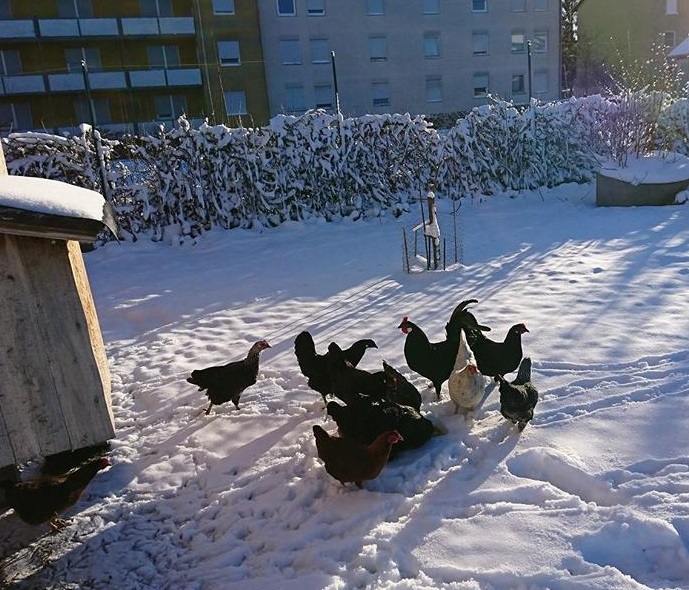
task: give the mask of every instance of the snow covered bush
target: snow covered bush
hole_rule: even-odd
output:
[[[10,173],[64,180],[77,185],[103,191],[116,209],[123,239],[143,237],[170,242],[192,238],[212,228],[257,228],[275,226],[287,220],[357,218],[400,213],[409,209],[409,200],[423,197],[432,185],[437,195],[455,198],[591,180],[600,161],[667,145],[686,154],[689,125],[686,100],[671,101],[665,94],[642,92],[611,97],[593,96],[519,107],[501,100],[474,109],[448,130],[439,133],[424,116],[389,114],[348,118],[313,110],[300,117],[278,116],[266,127],[251,128],[202,125],[195,129],[182,117],[174,129],[147,136],[125,136],[118,140],[102,139],[86,125],[79,136],[66,137],[37,133],[15,133],[2,140]]]

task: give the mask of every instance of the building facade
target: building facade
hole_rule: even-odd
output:
[[[487,101],[490,94],[519,103],[527,103],[529,94],[543,100],[560,98],[560,0],[323,0],[258,0],[270,114],[299,113],[313,107],[334,108],[335,77],[342,112],[347,116],[358,116],[369,113],[398,112],[433,114],[466,111]],[[335,72],[331,63],[331,52],[335,53]]]
[[[206,119],[213,123],[237,124],[237,115],[247,115],[246,104],[250,101],[258,121],[267,121],[267,104],[256,9],[254,2],[243,2],[236,12],[233,0],[13,0],[0,0],[0,132],[30,129],[73,133],[81,122],[91,123],[93,119],[100,130],[117,134],[126,132],[143,133],[155,131],[161,124],[171,126],[183,112],[196,125]],[[245,64],[223,63],[223,35],[240,40],[247,58]]]
[[[81,122],[94,123],[106,134],[149,133],[164,125],[170,127],[183,112],[195,124],[262,125],[278,113],[299,114],[314,108],[336,109],[336,78],[340,110],[347,116],[391,112],[434,114],[463,112],[488,101],[491,95],[525,104],[531,95],[545,101],[560,98],[560,0],[30,0],[0,0],[0,134],[23,129],[74,133]]]

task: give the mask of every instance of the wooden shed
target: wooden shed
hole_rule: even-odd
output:
[[[114,437],[109,368],[79,242],[92,242],[105,225],[115,231],[111,207],[99,193],[53,180],[26,177],[8,176],[0,148],[0,318],[0,468],[34,459],[102,444]]]

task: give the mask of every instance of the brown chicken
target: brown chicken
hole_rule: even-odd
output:
[[[82,466],[62,475],[43,476],[33,480],[21,482],[11,482],[7,481],[0,483],[0,488],[4,490],[6,502],[25,523],[36,525],[49,521],[51,529],[56,532],[65,526],[66,522],[58,517],[58,514],[73,506],[79,499],[85,488],[99,471],[111,465],[107,457],[100,457],[87,462]]]
[[[221,366],[216,366],[193,371],[187,381],[199,387],[199,391],[207,390],[206,394],[210,402],[204,414],[208,415],[213,405],[219,405],[231,401],[239,410],[239,402],[242,392],[257,381],[259,365],[259,356],[261,351],[271,347],[265,339],[253,344],[245,358],[241,360],[231,362]]]
[[[318,455],[324,462],[327,473],[344,485],[348,482],[354,482],[359,488],[363,488],[363,481],[374,479],[378,476],[387,462],[393,445],[403,440],[401,436],[396,430],[389,430],[378,435],[371,444],[365,445],[353,440],[331,436],[317,424],[313,428]]]

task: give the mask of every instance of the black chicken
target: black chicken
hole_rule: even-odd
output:
[[[332,393],[332,383],[328,367],[329,353],[321,354],[316,353],[314,341],[309,331],[303,331],[294,339],[294,349],[301,372],[308,379],[307,383],[310,388],[320,393],[325,403],[327,395]],[[352,366],[356,367],[368,348],[377,348],[376,343],[370,339],[363,339],[357,341],[348,348],[343,350],[344,357]]]
[[[333,342],[328,346],[328,361],[329,373],[332,383],[332,394],[346,403],[350,403],[359,393],[379,399],[384,397],[386,392],[385,380],[383,371],[373,373],[355,367],[348,362],[342,350],[337,343]]]
[[[532,363],[530,357],[525,357],[520,363],[517,377],[511,382],[507,382],[501,375],[497,376],[499,383],[501,413],[505,418],[518,426],[519,431],[523,430],[526,425],[533,417],[533,413],[539,397],[538,392],[531,380],[531,369]]]
[[[521,337],[523,333],[529,332],[524,323],[512,325],[503,342],[497,342],[487,338],[480,330],[470,329],[466,332],[468,344],[474,354],[477,366],[481,374],[494,377],[512,372],[517,369],[522,358],[522,348]]]
[[[393,429],[399,432],[404,439],[392,448],[390,459],[405,450],[417,448],[424,444],[433,436],[444,432],[418,411],[412,407],[384,400],[375,401],[363,396],[359,396],[346,406],[342,406],[336,402],[328,402],[327,407],[327,412],[334,420],[338,426],[339,433],[345,438],[353,439],[363,444],[367,444],[374,440],[380,433]]]
[[[475,330],[476,332],[489,331],[488,327],[480,325],[469,311],[465,309],[467,305],[478,301],[474,299],[462,301],[455,309],[445,327],[446,339],[439,342],[431,342],[421,328],[412,322],[405,316],[398,326],[406,336],[404,348],[405,360],[411,370],[431,380],[436,393],[437,399],[440,399],[442,385],[449,377],[454,367],[460,340],[460,332],[462,328]]]
[[[36,525],[49,521],[53,533],[59,530],[67,523],[58,517],[59,513],[65,511],[76,503],[89,483],[99,471],[111,465],[107,457],[98,457],[63,475],[46,475],[33,480],[16,482],[0,482],[0,488],[5,492],[5,501],[26,524]]]
[[[238,410],[240,397],[245,389],[256,383],[258,374],[260,351],[271,347],[266,340],[260,340],[252,345],[244,359],[231,362],[221,366],[215,366],[193,371],[187,381],[199,387],[199,391],[207,390],[206,394],[210,402],[204,414],[208,415],[213,405],[219,405],[231,401]]]
[[[400,372],[383,360],[384,377],[386,386],[386,399],[389,401],[412,407],[418,411],[420,411],[422,400],[421,395],[416,387],[403,376]]]

